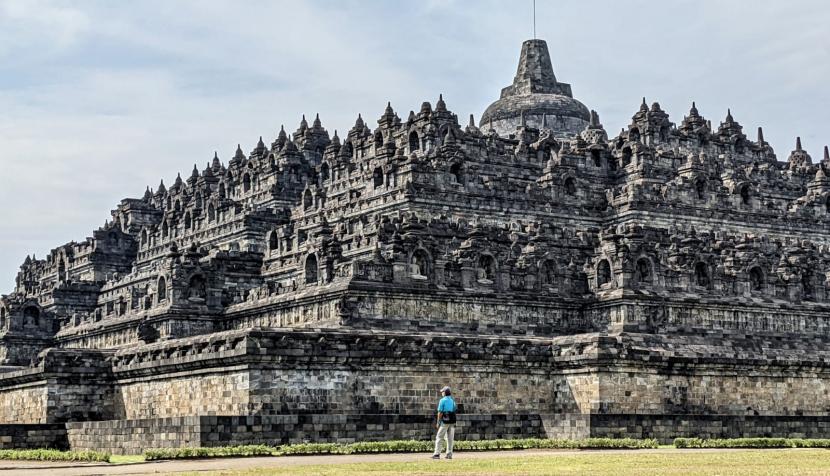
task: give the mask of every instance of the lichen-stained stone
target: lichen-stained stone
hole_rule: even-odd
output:
[[[477,124],[473,117],[463,125],[441,97],[401,116],[388,104],[376,122],[359,116],[350,130],[329,134],[318,117],[302,120],[293,134],[283,128],[246,154],[240,145],[227,163],[214,156],[187,175],[119,203],[108,220],[86,240],[56,247],[45,258],[28,257],[21,267],[14,291],[0,298],[0,446],[32,446],[47,440],[56,446],[134,452],[144,448],[252,443],[427,438],[438,388],[452,386],[462,411],[459,438],[630,436],[669,440],[676,436],[830,436],[830,294],[827,287],[830,268],[830,153],[815,164],[799,138],[785,161],[780,161],[760,131],[752,141],[730,112],[716,127],[694,105],[678,123],[645,99],[621,133],[609,138],[598,115],[573,98],[570,85],[557,81],[544,40],[524,43],[516,77]]]

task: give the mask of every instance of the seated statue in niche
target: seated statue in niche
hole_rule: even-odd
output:
[[[415,280],[424,281],[428,279],[427,275],[427,265],[426,260],[422,253],[415,253],[412,258],[411,262],[410,267],[411,278]]]
[[[200,276],[194,276],[190,281],[187,292],[187,299],[193,301],[204,301],[206,298],[206,286],[204,278]]]
[[[493,274],[491,270],[486,266],[486,263],[482,263],[476,270],[477,276],[477,283],[485,285],[492,285],[494,281],[493,280]]]

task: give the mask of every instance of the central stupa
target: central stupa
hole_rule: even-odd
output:
[[[538,128],[543,126],[553,131],[556,136],[576,135],[582,131],[590,121],[590,113],[587,107],[573,97],[570,84],[558,82],[554,73],[546,42],[537,38],[523,42],[519,64],[513,84],[502,89],[500,98],[489,106],[482,115],[481,123],[484,128],[491,128],[503,137],[514,133],[524,117],[526,125]]]

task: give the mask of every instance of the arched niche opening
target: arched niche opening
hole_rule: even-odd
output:
[[[250,175],[247,173],[245,173],[242,178],[243,192],[249,192],[251,189],[251,184],[252,184]]]
[[[597,265],[596,276],[597,287],[601,288],[610,284],[612,276],[610,264],[608,260],[602,258]]]
[[[548,259],[542,262],[540,269],[540,274],[539,279],[541,287],[550,287],[555,286],[556,282],[556,266],[554,260]]]
[[[422,249],[417,249],[412,255],[410,262],[410,273],[413,278],[420,279],[426,279],[430,274],[430,261],[429,256],[426,251]]]
[[[195,299],[202,300],[206,299],[207,290],[205,278],[202,275],[198,274],[191,277],[188,284],[188,299]]]
[[[629,147],[625,147],[622,151],[622,166],[624,167],[630,164],[632,159],[632,154],[633,156],[632,149]]]
[[[160,302],[167,300],[167,284],[165,276],[160,276],[157,282],[157,300]]]
[[[635,267],[635,280],[637,284],[644,285],[651,284],[653,281],[653,274],[651,261],[648,258],[642,257],[637,260]]]
[[[749,271],[749,281],[751,290],[757,292],[763,291],[765,286],[765,279],[764,274],[760,267],[754,266]]]
[[[629,140],[633,142],[639,142],[640,140],[640,132],[638,128],[634,127],[630,129],[629,136]]]
[[[409,135],[408,139],[410,152],[416,151],[420,149],[420,141],[418,133],[416,131],[412,131]]]
[[[317,258],[315,254],[312,253],[307,256],[304,267],[305,281],[306,284],[317,284],[319,271]]]
[[[278,251],[279,245],[279,243],[278,236],[276,231],[272,231],[269,236],[269,251],[274,252]]]
[[[65,259],[62,257],[58,258],[58,263],[57,278],[59,282],[63,282],[67,281],[67,267]]]
[[[376,167],[373,172],[373,186],[376,188],[382,187],[384,182],[384,175],[383,171],[381,167]]]
[[[313,196],[310,190],[306,189],[303,195],[303,208],[306,210],[310,210],[313,206]]]
[[[751,200],[751,193],[750,186],[748,185],[743,185],[742,187],[741,185],[739,192],[741,199],[741,203],[744,205],[749,205]]]
[[[464,184],[463,166],[459,163],[454,163],[450,168],[450,173],[453,179],[456,184]]]
[[[812,300],[814,293],[813,274],[810,270],[806,270],[802,272],[801,279],[802,295],[803,299],[808,300]]]
[[[496,277],[496,261],[490,254],[484,254],[479,257],[477,271],[479,281],[485,281],[494,282]]]
[[[576,183],[574,178],[570,177],[569,177],[565,179],[564,184],[564,188],[565,192],[568,196],[572,196],[576,195]]]
[[[23,311],[23,316],[25,325],[30,326],[39,327],[40,323],[41,311],[35,306],[31,305],[25,307]]]
[[[695,284],[700,287],[708,288],[710,284],[710,279],[708,266],[702,262],[697,262],[694,269]]]
[[[700,178],[695,181],[695,192],[697,200],[705,200],[706,182],[704,179]]]
[[[330,177],[330,168],[329,163],[325,162],[321,165],[320,172],[320,177],[322,182],[327,182]]]
[[[592,149],[590,152],[591,158],[593,163],[595,167],[601,167],[601,151],[597,149]]]

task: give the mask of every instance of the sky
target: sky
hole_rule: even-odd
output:
[[[289,132],[296,129],[303,113],[310,119],[318,112],[328,132],[349,130],[359,113],[373,125],[389,100],[401,117],[443,94],[449,108],[465,122],[471,112],[477,118],[514,76],[521,42],[532,37],[532,0],[392,0],[246,1],[178,0],[96,1],[0,0],[0,293],[12,292],[16,271],[29,253],[41,258],[63,243],[83,240],[104,223],[121,198],[142,196],[146,186],[156,187],[162,177],[169,186],[179,171],[186,177],[196,162],[203,168],[216,150],[225,162],[240,143],[247,153],[261,136],[270,143],[283,123]],[[572,84],[575,97],[597,112],[612,137],[628,123],[642,100],[658,101],[678,124],[694,99],[701,114],[717,125],[730,109],[752,139],[759,125],[781,160],[785,160],[799,135],[815,162],[830,139],[830,5],[824,0],[752,1],[537,0],[536,35],[548,43],[558,80]]]

